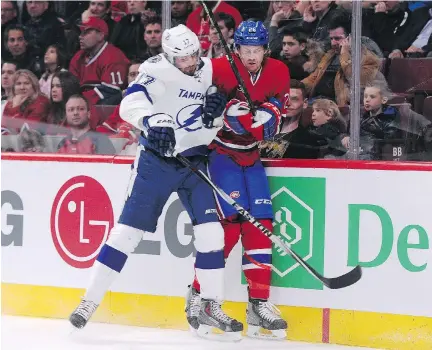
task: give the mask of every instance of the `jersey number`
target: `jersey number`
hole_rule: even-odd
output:
[[[119,71],[115,72],[117,73],[111,72],[110,75],[111,73],[112,83],[110,84],[115,85],[122,85],[123,83],[122,78],[121,80],[121,75]],[[117,83],[116,80],[116,74],[117,76]]]

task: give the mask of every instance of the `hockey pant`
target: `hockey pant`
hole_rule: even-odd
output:
[[[222,225],[224,229],[225,243],[224,254],[225,260],[241,237],[244,252],[242,262],[242,268],[248,282],[250,298],[263,299],[268,299],[269,295],[271,278],[272,246],[270,239],[248,221],[243,220],[234,208],[218,196],[217,201],[218,211],[222,219]],[[259,160],[253,165],[249,167],[243,167],[234,162],[231,157],[213,151],[209,158],[209,173],[213,181],[263,224],[267,228],[272,231],[272,223],[273,215],[269,185],[263,165]],[[195,277],[194,287],[200,291],[199,283]]]
[[[225,263],[223,250],[224,242],[224,233],[217,214],[215,201],[212,190],[198,177],[174,158],[162,158],[138,146],[137,156],[132,167],[132,173],[123,210],[117,224],[112,228],[109,238],[102,248],[93,267],[92,278],[84,299],[93,301],[98,305],[102,300],[103,296],[115,278],[122,270],[130,253],[133,252],[143,237],[144,232],[155,232],[158,219],[172,192],[177,192],[180,199],[191,219],[194,229],[196,255],[195,270],[202,287],[203,297],[210,299],[223,300],[223,294],[224,269]],[[206,172],[206,159],[202,157],[188,157],[200,169]],[[169,275],[163,278],[170,279]]]

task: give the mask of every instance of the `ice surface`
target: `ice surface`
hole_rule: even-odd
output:
[[[245,338],[240,343],[224,343],[194,338],[189,332],[172,330],[146,328],[94,323],[89,323],[83,330],[77,331],[65,320],[58,320],[8,316],[1,316],[1,350],[115,350],[237,350],[348,350],[360,349],[360,348],[315,344],[258,340]]]

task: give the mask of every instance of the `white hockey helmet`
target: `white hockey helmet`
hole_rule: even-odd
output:
[[[164,30],[162,38],[162,48],[168,60],[174,65],[174,57],[181,57],[190,56],[198,53],[200,49],[200,43],[197,35],[184,25],[181,24],[177,26],[169,29]]]

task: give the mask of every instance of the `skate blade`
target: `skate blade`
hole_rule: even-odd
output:
[[[242,340],[242,336],[241,332],[224,332],[214,327],[213,327],[206,325],[201,324],[197,331],[196,332],[197,336],[204,339],[225,342],[238,342]]]
[[[279,330],[268,330],[264,329],[259,326],[254,326],[248,325],[248,327],[246,335],[251,338],[263,339],[268,340],[279,340],[277,341],[285,340],[287,335],[286,330],[281,329]]]

